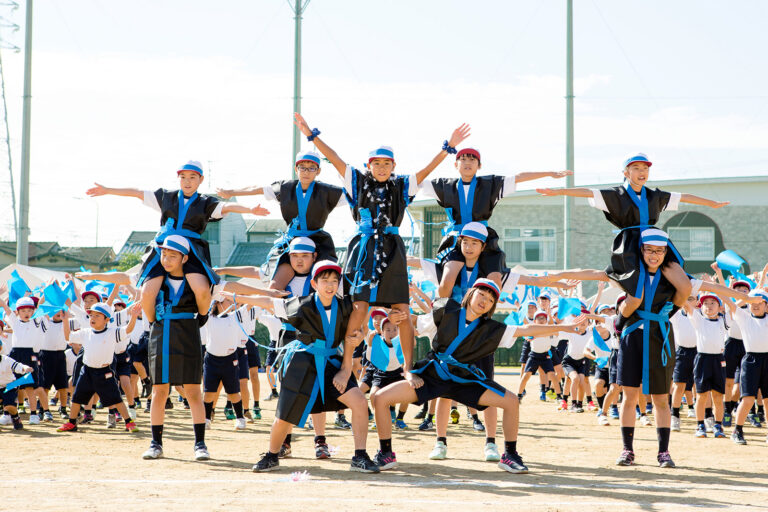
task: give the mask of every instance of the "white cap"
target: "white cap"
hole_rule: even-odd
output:
[[[170,235],[166,237],[166,238],[161,247],[161,248],[165,249],[169,249],[180,253],[186,256],[189,252],[190,248],[188,240],[184,237],[180,235]]]
[[[306,237],[296,237],[290,242],[289,249],[289,253],[314,253],[316,250],[316,245],[310,238]]]
[[[667,247],[669,238],[667,233],[659,229],[653,228],[649,228],[642,231],[641,236],[641,243],[644,245],[648,245],[662,247]]]
[[[30,297],[22,297],[17,300],[16,305],[16,310],[18,310],[22,308],[36,308],[34,300]]]

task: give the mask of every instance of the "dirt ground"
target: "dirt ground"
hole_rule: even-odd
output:
[[[418,432],[414,406],[406,417],[410,430],[394,432],[394,446],[401,468],[373,476],[348,471],[352,448],[351,432],[327,428],[328,443],[339,450],[330,461],[315,461],[311,430],[294,431],[293,458],[282,460],[279,472],[256,474],[250,468],[265,450],[275,402],[262,402],[264,419],[237,433],[221,412],[206,440],[213,459],[206,463],[192,462],[192,436],[189,413],[178,406],[168,414],[164,439],[165,459],[147,462],[139,458],[150,442],[148,415],[139,413],[140,434],[105,429],[106,412],[99,410],[95,422],[72,434],[56,433],[59,422],[28,427],[18,433],[5,426],[0,432],[0,454],[5,476],[0,482],[3,510],[164,510],[313,510],[339,506],[346,510],[398,505],[401,510],[424,509],[446,505],[486,511],[515,506],[537,511],[582,510],[674,510],[697,509],[766,510],[768,501],[768,449],[764,429],[745,428],[748,446],[736,446],[728,439],[694,438],[694,420],[683,418],[683,432],[672,434],[671,451],[678,468],[658,469],[655,458],[655,428],[637,426],[636,441],[637,466],[626,469],[613,465],[622,445],[616,419],[610,427],[598,427],[594,413],[574,414],[557,411],[554,402],[538,402],[537,379],[532,379],[522,405],[519,449],[531,471],[528,475],[511,475],[481,460],[485,434],[473,432],[461,406],[462,420],[449,428],[448,461],[430,461],[426,458],[434,443],[434,432]],[[515,390],[519,377],[506,368],[500,368],[499,382]],[[372,456],[379,445],[375,431],[369,433],[368,450]],[[291,473],[306,470],[310,476],[304,481],[294,481]],[[498,442],[503,442],[499,425]]]

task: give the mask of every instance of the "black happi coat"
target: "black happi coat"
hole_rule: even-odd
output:
[[[353,300],[367,302],[371,305],[390,307],[395,304],[407,304],[409,299],[408,277],[405,244],[399,234],[387,233],[386,228],[400,226],[404,217],[406,208],[414,196],[408,196],[410,177],[393,175],[386,182],[380,183],[369,174],[350,167],[346,172],[352,172],[352,196],[347,192],[347,198],[351,206],[354,219],[359,225],[366,209],[373,221],[373,229],[375,236],[370,236],[364,245],[360,243],[364,235],[359,233],[353,237],[348,247],[345,264],[344,287],[345,296],[351,295]]]

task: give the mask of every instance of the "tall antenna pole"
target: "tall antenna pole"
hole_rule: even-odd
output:
[[[30,149],[31,98],[32,21],[33,15],[33,0],[26,0],[26,13],[24,59],[24,80],[22,137],[20,195],[19,214],[20,218],[17,235],[17,252],[16,263],[24,265],[28,264],[29,213],[29,183]]]
[[[573,0],[567,0],[567,54],[566,59],[567,63],[566,78],[566,169],[574,171],[574,110],[573,103],[574,99],[573,88]],[[563,264],[565,269],[570,268],[571,256],[571,224],[573,201],[573,197],[564,196],[564,253]],[[574,176],[566,176],[566,188],[574,187]]]
[[[295,30],[294,53],[294,93],[293,112],[301,113],[301,26],[302,16],[310,0],[293,0],[293,5],[289,0],[289,4],[294,12]],[[295,165],[294,167],[295,155],[300,151],[300,131],[294,124],[293,129],[293,142],[291,159],[292,179],[296,179]]]

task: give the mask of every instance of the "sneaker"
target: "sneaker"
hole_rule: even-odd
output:
[[[425,418],[420,425],[419,424],[418,430],[423,431],[431,430],[435,428],[433,422]]]
[[[657,460],[660,467],[665,468],[674,468],[675,464],[672,459],[668,451],[664,452],[660,452],[657,456]]]
[[[308,418],[305,424],[305,429],[308,430],[313,430],[314,428],[313,421],[311,417],[309,418]]]
[[[568,409],[567,401],[565,400],[561,400],[558,406],[558,411],[564,411]]]
[[[623,466],[630,466],[634,464],[635,459],[635,455],[633,451],[624,449],[621,453],[619,457],[616,462],[616,465]]]
[[[731,413],[724,413],[722,424],[723,427],[731,427],[732,425],[732,417]]]
[[[147,401],[146,406],[145,410],[144,408],[144,413],[147,414],[149,414],[151,411],[151,402],[149,401]]]
[[[252,467],[252,472],[266,472],[270,471],[277,470],[279,466],[279,459],[270,457],[266,453],[259,462]]]
[[[742,433],[735,430],[734,430],[731,435],[731,440],[736,444],[742,445],[746,445],[747,443]]]
[[[600,414],[598,417],[598,424],[602,426],[609,426],[610,424],[608,417],[604,414]]]
[[[395,425],[398,430],[404,430],[408,428],[407,424],[401,419],[397,419]]]
[[[442,460],[446,459],[447,455],[447,447],[445,443],[441,441],[437,441],[433,449],[430,453],[428,458],[431,460]]]
[[[61,406],[59,410],[59,414],[62,419],[68,419],[68,413],[66,407]]]
[[[154,441],[151,441],[150,446],[142,455],[143,460],[152,460],[156,459],[163,458],[163,450],[162,446]]]
[[[501,458],[497,445],[494,443],[486,443],[484,449],[484,453],[485,461],[494,462],[500,462]]]
[[[234,424],[234,429],[237,430],[245,430],[246,428],[246,422],[245,418],[236,418]]]
[[[679,432],[681,429],[681,425],[680,418],[678,417],[672,416],[671,419],[671,431],[674,431]]]
[[[108,414],[106,426],[106,428],[115,428],[116,426],[116,418],[114,414]]]
[[[384,453],[379,450],[373,459],[373,463],[378,466],[380,471],[396,468],[398,465],[395,453],[393,452]]]
[[[723,426],[719,424],[715,424],[713,428],[715,438],[725,438],[726,436],[723,430]]]
[[[473,420],[473,430],[477,431],[478,432],[484,432],[485,428],[482,422],[478,419],[477,420]]]
[[[714,417],[707,417],[709,418],[705,418],[705,424],[706,432],[709,433],[713,433],[714,431],[714,425],[715,421]]]
[[[212,421],[210,419],[206,419],[205,422],[205,428],[206,430],[210,430],[212,425]]]
[[[12,422],[14,430],[22,430],[23,428],[23,424],[20,418],[17,417],[16,419],[12,419]]]
[[[49,406],[56,406],[58,402],[58,397],[54,396],[55,397],[50,398],[49,402]]]
[[[540,395],[539,397],[540,401],[545,402],[547,401],[547,397],[546,392],[542,391],[541,393],[540,391]]]
[[[138,432],[139,430],[136,424],[132,421],[128,421],[125,425],[125,430],[132,433]]]
[[[53,420],[54,420],[51,412],[49,411],[44,411],[43,417],[43,421],[46,422],[53,422]]]
[[[757,414],[753,414],[752,413],[748,414],[747,418],[752,426],[756,428],[760,428],[763,426],[762,425]],[[30,424],[31,422],[31,418],[33,417],[30,417]]]
[[[556,393],[554,392],[555,391],[551,389],[546,392],[546,397],[551,400],[552,400],[556,399]]]
[[[700,438],[706,438],[707,436],[706,428],[704,425],[699,424],[697,427],[695,434],[695,437]]]
[[[170,410],[174,408],[173,402],[171,401],[170,397],[168,397],[165,404],[165,408],[166,410]]]
[[[254,422],[253,417],[250,411],[246,409],[243,414],[244,414],[244,417],[248,423],[252,423]]]
[[[330,450],[326,442],[315,442],[315,453],[316,459],[327,459],[331,458]]]
[[[36,414],[31,414],[28,421],[30,425],[37,425],[41,423],[40,417]]]
[[[190,408],[190,406],[187,399],[185,398],[182,400],[184,407],[185,410],[189,410]]]
[[[291,445],[287,444],[288,443],[283,443],[280,449],[278,454],[278,458],[286,458],[291,456]]]
[[[595,401],[590,400],[587,405],[587,410],[592,411],[593,411],[597,408],[594,402]]]
[[[639,409],[636,408],[635,412],[636,416],[636,420],[639,420],[644,416],[643,413],[641,413]]]
[[[429,409],[423,408],[419,410],[419,412],[415,415],[415,419],[423,419],[426,417],[428,410]]]
[[[60,427],[56,429],[59,432],[72,432],[77,431],[77,425],[69,421],[65,423]]]
[[[620,416],[617,405],[612,405],[611,407],[610,414],[610,418],[613,419],[620,419]]]
[[[11,416],[8,414],[2,414],[0,417],[0,425],[4,426],[8,426],[12,424],[13,422]]]
[[[570,413],[575,413],[576,411],[576,404],[572,402],[568,407],[567,410]]]
[[[694,418],[696,417],[694,408],[690,407],[689,407],[687,411],[687,417],[690,418]]]
[[[27,410],[25,403],[21,403],[23,404],[19,404],[17,408],[18,412],[18,414],[24,414],[28,411]]]
[[[252,415],[253,420],[261,420],[262,418],[262,413],[260,408],[259,407],[255,407],[251,409]]]
[[[523,462],[521,457],[518,453],[512,454],[504,453],[501,458],[498,464],[498,467],[506,471],[517,474],[523,474],[528,473],[528,469]]]
[[[236,415],[233,408],[230,406],[225,406],[224,410],[225,416],[227,420],[232,420],[236,419]]]
[[[81,422],[83,424],[88,424],[92,422],[93,422],[94,418],[91,412],[86,412],[83,414],[83,418]]]
[[[195,444],[194,449],[194,457],[196,461],[206,461],[210,459],[210,455],[208,451],[207,447],[204,442],[200,442]]]
[[[394,409],[390,409],[391,421],[392,424],[394,425],[396,422],[397,416],[396,418],[396,413]]]
[[[641,418],[640,423],[644,426],[649,426],[651,425],[651,421],[649,417],[647,415],[643,415]]]
[[[460,414],[457,409],[452,409],[450,413],[450,417],[452,425],[453,424],[458,424],[460,419]]]
[[[128,410],[130,419],[134,421],[137,417],[137,411],[135,407],[133,408],[129,408]]]
[[[367,454],[358,456],[358,455],[353,456],[350,467],[350,471],[356,472],[367,473],[379,473],[380,469],[378,465],[376,465]]]
[[[274,389],[272,389],[272,392],[266,396],[263,400],[266,401],[271,401],[277,399],[279,396],[278,392]],[[256,467],[255,465],[254,468]]]
[[[653,407],[651,403],[647,404],[646,403],[645,412],[647,415],[651,415],[653,412]]]
[[[352,426],[351,425],[346,419],[344,414],[337,414],[335,422],[335,427],[338,429],[342,429],[351,430]]]
[[[582,406],[578,405],[577,405],[575,409],[575,412],[578,413],[584,413],[585,411],[585,410]]]

